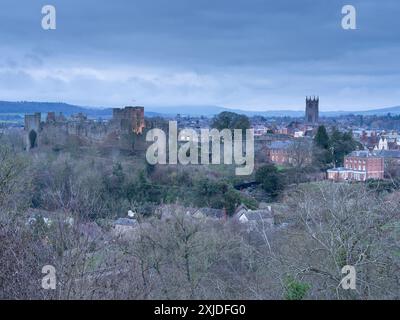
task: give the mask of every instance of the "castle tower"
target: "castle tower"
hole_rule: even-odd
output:
[[[47,123],[51,122],[55,122],[56,121],[56,117],[55,112],[48,112],[47,114],[46,121]]]
[[[134,132],[136,134],[141,134],[145,127],[144,111],[144,107],[134,107],[128,106],[123,109],[115,108],[113,110],[113,119],[112,117],[113,122],[119,126],[122,130]]]
[[[314,124],[318,123],[319,117],[319,97],[310,98],[306,97],[306,106],[305,119],[306,123],[310,124]]]
[[[24,126],[25,134],[26,146],[26,150],[28,151],[38,145],[38,137],[41,127],[40,128],[41,120],[41,112],[37,112],[32,115],[27,115],[26,113],[24,120],[25,124]]]

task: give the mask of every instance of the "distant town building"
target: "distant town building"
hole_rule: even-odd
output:
[[[377,131],[363,131],[360,137],[360,141],[368,150],[372,150],[376,148],[379,142],[379,138],[376,132]]]
[[[372,153],[376,156],[384,158],[385,162],[389,161],[393,161],[397,163],[398,164],[400,164],[400,150],[377,150]]]
[[[81,112],[78,112],[80,113],[71,116],[71,120],[81,122],[86,121],[88,120],[87,115],[86,115]]]
[[[345,180],[354,181],[365,181],[369,179],[384,179],[384,158],[377,155],[368,151],[354,151],[349,155],[345,157],[344,162],[344,167],[335,168],[327,170],[328,179],[336,181],[341,181]]]
[[[305,120],[307,124],[311,124],[314,125],[318,123],[319,119],[319,97],[315,98],[311,98],[306,97],[306,105]]]
[[[364,130],[356,136],[359,140],[365,147],[367,149],[371,151],[384,150],[400,150],[400,140],[397,132],[395,131],[388,132],[376,130]]]
[[[284,141],[274,141],[266,146],[266,154],[269,161],[278,165],[299,165],[301,162],[303,166],[311,163],[311,140],[307,138],[298,137],[297,139],[288,140]]]
[[[287,141],[273,141],[267,148],[267,156],[270,161],[276,164],[281,165],[285,164],[290,163],[290,148],[293,142],[289,140]]]
[[[385,137],[381,137],[379,141],[377,147],[376,145],[375,150],[389,150],[388,141]]]
[[[260,125],[253,127],[254,131],[254,135],[255,137],[262,136],[266,134],[267,134],[270,129],[268,127]]]
[[[374,150],[399,150],[400,148],[400,142],[397,135],[398,134],[385,134],[381,136],[378,144],[375,148]]]
[[[296,138],[300,138],[304,137],[304,131],[297,130],[296,132],[295,130],[293,136]]]

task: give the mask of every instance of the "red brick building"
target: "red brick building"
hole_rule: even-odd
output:
[[[331,169],[327,171],[328,179],[337,181],[344,180],[361,181],[365,181],[369,179],[384,179],[384,158],[377,156],[372,153],[368,151],[354,151],[349,155],[345,157],[344,162],[344,167],[337,168]]]
[[[291,141],[273,141],[267,148],[267,156],[270,161],[276,164],[281,165],[288,164],[291,162],[290,151],[290,147],[292,143]]]

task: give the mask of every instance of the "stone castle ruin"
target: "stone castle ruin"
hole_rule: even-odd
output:
[[[144,107],[125,107],[124,109],[114,108],[113,111],[113,115],[112,122],[116,125],[122,130],[128,132],[133,132],[137,134],[142,134],[145,127],[144,114]]]
[[[32,115],[25,115],[25,124],[24,129],[26,148],[28,151],[40,145],[62,145],[72,138],[79,140],[80,143],[88,145],[95,144],[101,145],[104,147],[115,147],[130,151],[139,150],[144,143],[143,133],[146,127],[143,107],[129,107],[131,106],[120,109],[118,108],[113,109],[113,115],[111,120],[107,121],[88,119],[85,114],[79,113],[68,118],[61,113],[48,112],[45,121],[42,121],[42,117],[41,113],[36,113]]]
[[[25,137],[26,149],[29,150],[36,147],[38,144],[38,138],[41,128],[41,113],[36,113],[32,115],[25,115],[24,123],[25,133],[26,131]]]

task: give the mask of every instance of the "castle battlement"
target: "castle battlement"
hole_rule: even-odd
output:
[[[136,106],[137,107],[128,106],[122,109],[120,108],[113,108],[113,116],[112,121],[117,125],[118,125],[121,130],[130,131],[140,135],[145,127],[144,112],[144,107]]]

